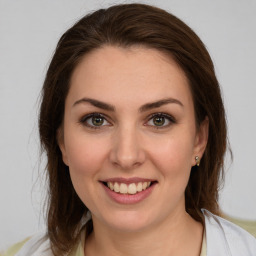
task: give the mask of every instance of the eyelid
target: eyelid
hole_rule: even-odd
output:
[[[153,125],[147,125],[149,126],[155,129],[163,129],[169,127],[171,125],[176,123],[176,119],[171,115],[166,113],[160,112],[159,112],[151,114],[147,119],[147,122],[146,123],[147,123],[153,118],[158,116],[166,118],[170,123],[166,125],[161,126]],[[146,124],[144,124],[146,125],[148,124]]]
[[[79,119],[79,123],[89,128],[94,129],[99,129],[105,126],[110,126],[111,124],[111,122],[110,122],[108,117],[105,115],[101,113],[97,112],[92,112],[94,113],[85,114],[87,115],[81,116],[83,117]],[[89,119],[93,117],[100,117],[104,119],[108,124],[107,125],[95,126],[91,125],[86,122]]]
[[[112,120],[107,115],[97,112],[93,112],[82,116],[79,120],[79,124],[83,124],[82,125],[92,129],[101,129],[105,127],[106,126],[112,126],[112,122],[108,120]],[[171,115],[163,112],[156,112],[158,113],[154,113],[147,117],[146,121],[147,122],[143,125],[151,127],[155,129],[163,129],[168,127],[175,123],[176,123],[176,119]],[[152,125],[149,125],[148,122],[155,117],[163,117],[169,121],[170,122],[166,125],[165,123],[163,126]],[[88,124],[87,120],[93,117],[100,117],[104,119],[108,124],[97,126],[92,125]]]

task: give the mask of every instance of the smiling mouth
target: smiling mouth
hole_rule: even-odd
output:
[[[124,194],[133,195],[141,192],[147,189],[155,183],[157,182],[153,181],[147,181],[134,183],[126,184],[127,183],[112,182],[108,181],[110,182],[103,182],[103,184],[113,191],[120,194]]]

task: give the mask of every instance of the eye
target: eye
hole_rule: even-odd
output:
[[[171,116],[167,114],[163,113],[157,113],[152,115],[151,114],[149,121],[148,120],[147,125],[152,126],[155,128],[164,128],[169,126],[173,123],[175,123],[175,119]]]
[[[90,128],[97,129],[98,129],[103,126],[107,126],[110,125],[110,124],[102,114],[98,113],[93,113],[88,115],[87,115],[83,117],[80,121],[83,125],[85,125]]]

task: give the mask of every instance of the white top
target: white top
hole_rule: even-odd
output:
[[[250,234],[246,231],[234,224],[226,220],[215,215],[204,209],[202,209],[205,219],[206,248],[206,256],[256,256],[256,239]],[[16,256],[53,256],[50,249],[50,243],[48,238],[45,233],[39,233],[31,238],[28,242],[26,242],[19,252],[14,255]],[[84,256],[82,243],[84,239],[81,236],[80,246],[78,246],[77,250],[69,255],[78,256]]]
[[[234,224],[226,220],[215,215],[204,209],[202,211],[205,217],[206,242],[207,248],[207,256],[256,256],[256,238],[254,237],[246,231]]]

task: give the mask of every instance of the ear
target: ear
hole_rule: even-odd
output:
[[[61,151],[62,155],[62,159],[64,163],[68,166],[69,166],[68,159],[65,146],[64,139],[64,131],[62,126],[57,129],[57,131],[56,136],[58,145]]]
[[[202,121],[197,131],[196,138],[195,136],[194,154],[192,158],[192,166],[196,165],[196,162],[195,157],[198,156],[200,160],[201,159],[204,153],[205,149],[207,145],[209,129],[209,120],[206,116],[203,122]]]

